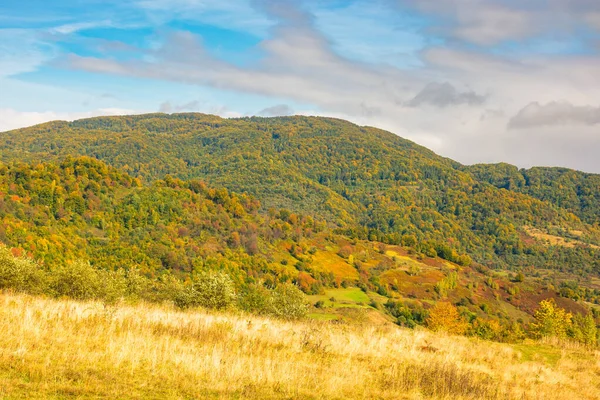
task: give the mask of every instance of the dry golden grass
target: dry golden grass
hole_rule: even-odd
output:
[[[203,312],[182,312],[166,307],[148,305],[105,307],[101,303],[50,300],[22,295],[2,294],[0,298],[0,398],[244,398],[342,399],[357,398],[400,399],[438,398],[491,399],[600,399],[600,366],[598,354],[577,349],[545,350],[559,355],[552,362],[532,356],[536,346],[523,347],[527,352],[505,345],[402,329],[393,326],[374,328],[316,322],[286,322],[236,314],[219,314]]]
[[[578,245],[588,246],[595,249],[600,249],[600,246],[595,245],[586,243],[578,240],[570,239],[565,239],[565,238],[545,233],[538,229],[526,226],[525,225],[525,229],[528,235],[542,241],[554,246],[560,246],[569,248],[573,248]],[[581,236],[582,232],[580,231],[571,231],[571,233],[579,233],[578,236]]]

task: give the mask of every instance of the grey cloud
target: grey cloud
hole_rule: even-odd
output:
[[[258,112],[257,115],[262,116],[268,117],[281,116],[289,116],[294,114],[294,110],[286,104],[277,105],[270,107],[266,108]]]
[[[293,25],[311,25],[314,21],[313,16],[309,13],[300,8],[298,2],[294,2],[290,0],[252,0],[251,3],[255,8],[263,12],[272,18],[280,21],[284,21],[288,24]]]
[[[397,0],[398,4],[441,18],[444,23],[438,23],[435,29],[458,39],[481,45],[489,45],[508,40],[527,38],[542,33],[550,33],[555,37],[561,34],[568,34],[586,24],[592,28],[600,29],[600,2],[593,0],[536,0],[532,1],[500,0]]]
[[[159,112],[163,113],[167,113],[187,111],[193,111],[198,109],[200,105],[200,101],[194,100],[196,101],[191,101],[187,103],[177,105],[173,105],[171,102],[167,101],[162,103],[159,108]]]
[[[171,113],[172,111],[172,106],[170,102],[164,102],[160,105],[159,110],[159,112],[164,113]]]
[[[522,109],[514,116],[509,120],[508,127],[511,129],[524,129],[545,126],[570,125],[583,125],[590,126],[600,124],[600,107],[584,106],[576,106],[567,102],[552,102],[542,105],[537,102],[532,102]]]
[[[410,107],[418,107],[427,104],[439,107],[444,107],[456,105],[482,105],[485,101],[485,96],[479,95],[473,91],[460,92],[448,82],[442,83],[431,82],[424,87],[414,98],[406,103]]]

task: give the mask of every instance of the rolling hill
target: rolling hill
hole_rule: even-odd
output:
[[[0,134],[0,155],[3,161],[60,162],[64,157],[85,155],[99,159],[147,183],[162,179],[168,175],[182,179],[200,179],[212,186],[252,195],[261,202],[262,211],[285,209],[325,220],[351,237],[397,244],[418,242],[418,251],[458,262],[462,254],[490,267],[515,268],[531,266],[592,272],[599,268],[597,251],[590,244],[600,244],[600,231],[594,218],[600,189],[594,185],[597,176],[587,178],[587,194],[572,200],[570,192],[557,190],[560,184],[550,177],[529,180],[531,189],[506,190],[502,172],[488,172],[492,167],[477,166],[468,168],[388,132],[359,126],[337,119],[305,117],[224,119],[202,114],[151,114],[136,116],[95,118],[71,122],[54,122]],[[532,228],[550,234],[569,237],[576,233],[577,246],[547,246],[530,233]],[[543,194],[550,191],[569,196],[569,201]]]
[[[452,302],[469,322],[471,333],[501,340],[513,340],[519,333],[515,325],[526,326],[540,300],[551,297],[567,310],[584,314],[590,303],[600,302],[600,232],[587,203],[569,204],[502,184],[502,175],[515,169],[489,166],[465,167],[391,133],[330,118],[301,117],[225,119],[201,114],[148,115],[94,118],[72,122],[54,122],[0,134],[0,239],[16,255],[27,255],[49,270],[84,259],[100,270],[138,270],[149,280],[177,279],[184,287],[196,273],[206,270],[223,271],[232,278],[238,292],[246,295],[292,282],[310,296],[312,318],[354,321],[386,319],[410,327],[423,324],[430,308],[440,301]],[[492,332],[482,328],[494,320],[503,328]]]

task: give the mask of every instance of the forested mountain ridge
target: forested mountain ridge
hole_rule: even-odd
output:
[[[479,164],[463,168],[472,174],[478,179],[491,184],[497,187],[526,194],[541,200],[547,201],[571,212],[590,224],[600,224],[600,175],[582,172],[566,168],[552,167],[536,167],[529,169],[519,169],[514,165],[502,164]]]
[[[588,208],[563,207],[560,201],[550,202],[517,192],[498,189],[495,181],[391,133],[372,128],[360,127],[345,121],[328,118],[302,117],[224,119],[214,116],[198,114],[150,114],[124,117],[102,117],[70,122],[55,122],[0,134],[0,154],[3,161],[18,160],[36,162],[48,160],[58,161],[67,156],[87,155],[101,160],[147,183],[162,179],[168,174],[181,179],[202,179],[210,185],[253,195],[262,203],[262,211],[286,209],[326,221],[348,236],[393,244],[415,245],[418,252],[465,264],[470,262],[467,256],[491,267],[516,268],[530,266],[584,272],[597,272],[600,267],[598,250],[585,243],[600,244],[599,227],[582,221],[575,215]],[[577,241],[571,246],[547,246],[531,233],[535,231],[548,233],[577,232]]]

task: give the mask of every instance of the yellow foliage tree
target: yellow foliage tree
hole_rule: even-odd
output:
[[[429,315],[426,320],[426,324],[429,329],[437,332],[442,331],[451,334],[463,334],[467,328],[468,324],[460,315],[456,307],[447,302],[439,302],[429,310]]]
[[[572,324],[572,314],[557,306],[553,298],[539,302],[539,308],[535,311],[534,316],[536,320],[531,326],[532,332],[536,337],[551,337],[566,338],[569,329]]]

